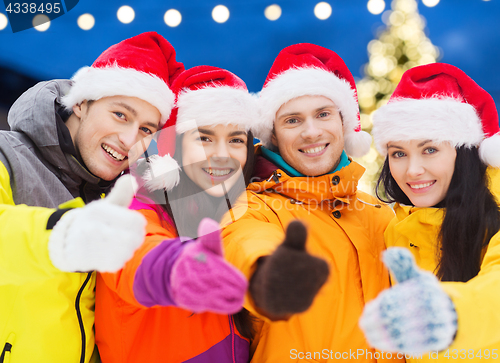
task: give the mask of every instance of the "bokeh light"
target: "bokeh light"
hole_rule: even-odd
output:
[[[49,17],[45,15],[41,14],[34,16],[32,23],[34,27],[37,31],[43,32],[49,29],[49,28],[51,24]]]
[[[135,16],[135,12],[132,7],[128,6],[125,5],[120,7],[117,12],[117,17],[119,21],[125,24],[129,24],[130,23],[134,20]]]
[[[86,14],[82,14],[82,15],[78,17],[77,22],[78,26],[82,29],[85,30],[89,30],[93,28],[95,24],[95,19],[91,14],[87,13]]]
[[[2,30],[6,28],[8,24],[8,18],[2,13],[0,13],[0,30]]]
[[[314,9],[314,13],[317,18],[321,20],[325,20],[329,18],[331,16],[332,12],[332,8],[330,4],[326,2],[321,2],[316,5]]]
[[[264,12],[265,16],[268,20],[274,21],[280,18],[282,11],[280,6],[276,4],[274,4],[267,7],[266,8]]]
[[[225,23],[229,18],[230,14],[229,10],[226,6],[222,5],[218,5],[213,9],[212,14],[212,16],[214,20],[218,23]]]
[[[383,12],[382,19],[386,27],[380,30],[377,38],[370,41],[367,48],[369,56],[369,61],[364,67],[365,77],[357,82],[358,99],[360,108],[361,129],[370,132],[372,128],[372,116],[377,109],[386,104],[404,72],[414,66],[436,62],[440,55],[440,51],[425,34],[426,20],[419,14],[416,0],[392,0],[391,9]],[[366,167],[366,171],[359,183],[360,189],[373,195],[378,173],[384,160],[372,145],[369,153],[363,158],[354,158]]]
[[[176,27],[180,24],[182,20],[182,16],[180,12],[175,9],[171,9],[166,12],[164,16],[164,20],[167,25],[171,27]]]
[[[433,7],[437,5],[440,1],[441,0],[422,0],[423,4],[427,6],[428,7]]]
[[[370,13],[377,15],[383,12],[385,8],[386,4],[385,4],[384,0],[371,0],[367,2],[367,7]]]

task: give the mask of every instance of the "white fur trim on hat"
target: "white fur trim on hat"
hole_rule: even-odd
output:
[[[320,68],[291,68],[270,80],[260,93],[260,98],[259,98],[262,123],[256,131],[256,137],[262,141],[263,145],[267,147],[271,145],[271,137],[276,114],[280,107],[287,102],[295,98],[306,95],[327,97],[335,103],[342,115],[344,124],[344,135],[348,135],[359,127],[358,113],[359,109],[355,92],[347,81],[340,79],[334,74]],[[365,145],[360,148],[364,149]],[[346,149],[349,154],[351,153]]]
[[[73,84],[68,94],[62,98],[62,103],[67,109],[71,110],[73,106],[79,104],[85,100],[98,100],[105,97],[118,96],[137,97],[149,103],[158,109],[161,114],[161,120],[160,127],[167,121],[174,106],[175,102],[175,96],[166,83],[156,75],[138,71],[132,68],[124,68],[116,66],[110,66],[105,68],[83,67],[72,78]]]
[[[193,128],[193,123],[188,121],[195,121],[195,127],[222,125],[236,125],[247,131],[252,129],[259,122],[257,100],[247,90],[234,88],[226,86],[219,87],[208,87],[196,90],[184,90],[179,94],[177,102],[178,111],[176,125],[176,133],[181,134]]]
[[[352,131],[344,134],[344,148],[348,154],[354,157],[361,157],[367,154],[370,150],[372,139],[371,135],[365,131],[361,131],[357,132]]]
[[[149,167],[146,171],[143,177],[146,183],[144,184],[149,191],[164,189],[168,191],[176,186],[179,182],[180,177],[179,172],[179,164],[168,154],[164,156],[152,155],[149,159]]]
[[[430,140],[440,143],[446,141],[451,143],[454,148],[464,145],[468,147],[479,146],[484,137],[480,120],[473,106],[452,98],[404,99],[393,100],[376,111],[373,117],[373,128],[372,132],[377,150],[384,156],[387,154],[387,144],[391,141]]]
[[[486,164],[491,166],[495,168],[500,168],[500,134],[498,133],[484,140],[483,140],[479,147],[479,154],[482,161]]]

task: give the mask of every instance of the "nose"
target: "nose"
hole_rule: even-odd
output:
[[[227,162],[230,158],[230,154],[228,146],[226,142],[217,142],[214,144],[212,148],[212,152],[209,153],[211,154],[206,156],[211,160],[220,164],[220,163]]]
[[[407,171],[407,175],[412,178],[417,177],[421,175],[425,172],[425,169],[422,162],[420,158],[416,157],[412,157],[414,158],[409,158]]]
[[[321,136],[323,132],[323,131],[318,125],[316,120],[311,117],[307,117],[304,123],[303,124],[303,129],[301,135],[304,139],[309,139],[313,140]]]
[[[122,147],[127,151],[131,149],[138,141],[140,141],[138,136],[139,134],[139,130],[136,126],[131,124],[125,127],[118,133],[118,137]]]

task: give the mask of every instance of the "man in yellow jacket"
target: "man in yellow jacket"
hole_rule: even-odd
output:
[[[263,144],[257,147],[256,171],[247,193],[248,204],[234,207],[233,215],[242,216],[235,221],[222,223],[226,257],[249,278],[250,285],[244,306],[262,320],[252,344],[253,362],[275,362],[296,361],[323,362],[337,360],[372,362],[402,358],[394,354],[376,351],[368,345],[357,323],[365,305],[389,284],[389,276],[379,257],[384,247],[383,233],[393,214],[389,207],[380,205],[375,198],[357,190],[357,184],[365,169],[346,155],[361,156],[369,150],[371,139],[369,135],[361,131],[354,79],[341,58],[333,51],[311,44],[296,44],[282,50],[273,64],[260,95],[261,119],[257,136]],[[300,220],[307,228],[307,232],[296,222],[287,227],[293,220]]]
[[[94,362],[94,305],[95,271],[118,271],[144,241],[145,221],[141,215],[127,208],[133,196],[131,177],[119,181],[109,196],[101,200],[101,196],[111,188],[117,178],[141,153],[133,148],[136,143],[144,141],[168,119],[175,98],[169,88],[170,78],[183,71],[183,65],[175,61],[175,52],[169,43],[156,33],[145,33],[113,46],[103,53],[91,67],[82,68],[71,80],[57,80],[39,83],[21,96],[11,108],[8,119],[12,131],[0,132],[0,362],[19,363],[35,362],[46,363]]]

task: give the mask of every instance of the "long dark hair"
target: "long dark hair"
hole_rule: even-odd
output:
[[[197,227],[203,218],[209,217],[215,220],[219,221],[232,205],[228,205],[228,201],[235,201],[239,194],[245,191],[235,187],[227,191],[227,195],[223,197],[214,197],[206,193],[187,176],[181,166],[179,184],[169,192],[162,191],[155,191],[148,196],[155,201],[162,201],[152,207],[156,210],[160,220],[164,223],[172,222],[179,236],[184,236],[193,238],[197,238]],[[248,339],[252,339],[254,332],[252,325],[254,319],[246,309],[243,309],[232,316],[236,327],[242,336]],[[251,131],[247,132],[247,156],[245,165],[242,170],[245,186],[249,183],[253,173],[254,161],[254,156],[253,135]],[[176,137],[176,145],[174,157],[178,164],[182,166],[182,146],[183,134]],[[173,209],[178,209],[181,208],[184,215],[180,219]],[[172,221],[165,221],[163,217],[165,211]],[[196,200],[187,197],[196,195]]]
[[[439,261],[435,274],[443,281],[456,281],[465,282],[479,274],[483,249],[488,245],[490,240],[500,229],[500,209],[488,187],[489,179],[486,173],[487,166],[481,161],[476,147],[468,148],[463,146],[455,148],[457,152],[454,171],[449,188],[443,200],[434,207],[444,208],[444,218],[440,230],[436,253]],[[409,199],[399,187],[390,172],[388,158],[386,158],[376,185],[376,194],[379,199],[388,203],[397,202],[402,204],[413,205]]]

